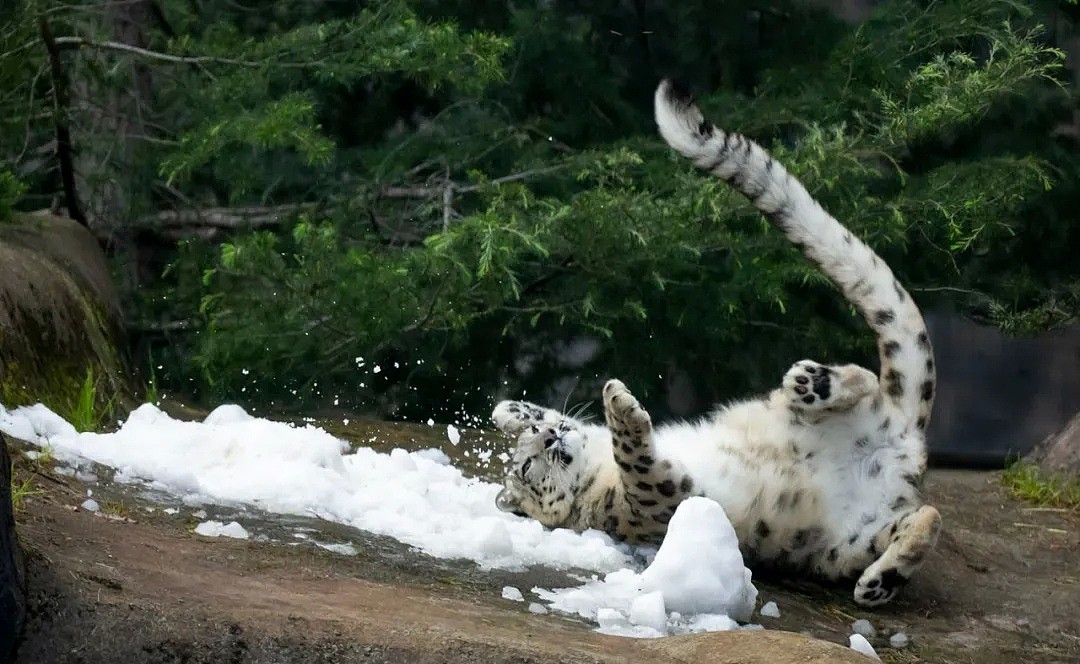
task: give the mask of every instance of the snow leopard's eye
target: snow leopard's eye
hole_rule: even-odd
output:
[[[535,434],[539,434],[540,429],[538,425],[532,425],[530,428],[531,433]]]
[[[523,478],[524,478],[528,471],[531,467],[532,463],[532,458],[526,459],[521,468],[520,472]]]

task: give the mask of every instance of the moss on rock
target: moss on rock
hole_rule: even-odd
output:
[[[103,419],[114,404],[126,401],[130,392],[120,345],[123,329],[120,307],[101,248],[89,231],[69,219],[49,215],[37,214],[18,216],[13,222],[0,225],[0,402],[7,407],[42,402],[70,420],[86,390],[87,375],[92,376],[94,411]]]

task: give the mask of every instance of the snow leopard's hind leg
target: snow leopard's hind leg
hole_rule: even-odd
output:
[[[656,459],[652,443],[653,430],[650,416],[620,380],[608,380],[603,389],[605,419],[612,436],[613,455],[618,466],[625,491],[627,513],[620,519],[616,511],[610,512],[604,530],[630,541],[658,540],[666,531],[667,525],[681,501],[694,494],[694,482],[681,468],[676,467],[669,461]]]
[[[534,404],[530,402],[507,400],[497,404],[492,413],[492,420],[498,429],[507,435],[516,437],[527,428],[542,422],[555,423],[572,419],[562,415],[559,411]]]
[[[925,505],[914,511],[900,517],[877,533],[871,545],[875,551],[884,551],[877,560],[864,570],[857,583],[854,593],[855,602],[864,606],[878,606],[891,600],[900,588],[904,586],[922,563],[926,554],[934,547],[939,533],[941,518],[938,510],[931,506]]]
[[[781,390],[791,409],[803,411],[840,411],[849,409],[866,397],[876,394],[879,388],[878,378],[871,371],[853,364],[827,366],[811,360],[801,360],[793,365],[783,377]]]

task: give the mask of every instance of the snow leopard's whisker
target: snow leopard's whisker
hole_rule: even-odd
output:
[[[574,406],[568,413],[563,412],[567,417],[584,421],[586,421],[592,417],[586,414],[591,405],[589,401],[583,401]]]
[[[567,407],[570,398],[580,382],[580,376],[575,376],[574,382],[568,391],[567,391],[562,410],[561,412],[566,415],[567,411]]]

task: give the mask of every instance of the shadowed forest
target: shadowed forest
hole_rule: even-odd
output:
[[[605,377],[619,375],[662,416],[669,395],[692,392],[704,403],[771,388],[797,358],[876,364],[871,335],[830,284],[738,196],[677,160],[655,135],[651,96],[660,77],[673,74],[692,85],[710,117],[761,142],[806,183],[823,204],[887,260],[924,309],[958,314],[1021,335],[1068,323],[1080,309],[1080,223],[1080,152],[1076,94],[1064,52],[1080,12],[1072,3],[983,0],[866,3],[867,16],[844,16],[825,2],[571,2],[477,3],[426,0],[263,2],[255,0],[28,0],[7,11],[0,34],[0,217],[9,222],[46,208],[86,225],[107,251],[120,298],[136,392],[204,404],[227,399],[266,413],[340,407],[397,419],[486,414],[495,395],[512,394],[571,405],[594,398]],[[8,384],[3,403],[19,402]]]

